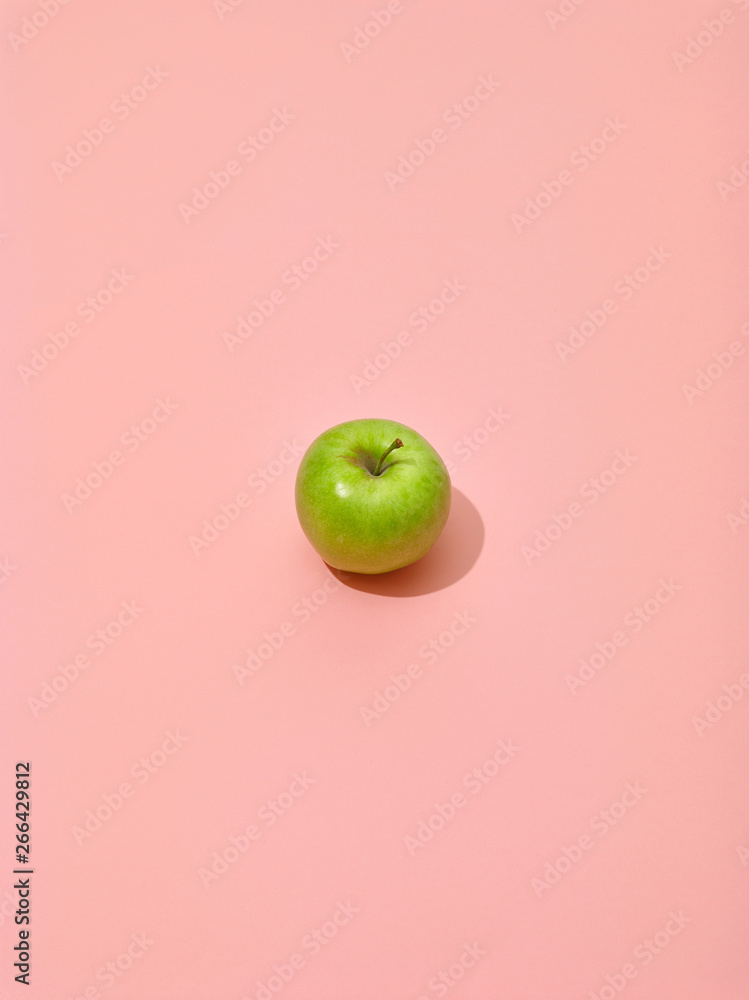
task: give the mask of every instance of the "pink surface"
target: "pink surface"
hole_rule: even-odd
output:
[[[749,533],[747,223],[749,2],[525,0],[347,2],[6,0],[2,5],[2,285],[5,303],[2,572],[4,628],[0,996],[63,1000],[414,1000],[447,996],[451,1000],[747,1000],[749,829],[745,767],[749,702],[746,608]],[[305,541],[294,515],[293,482],[301,451],[332,423],[372,415],[402,421],[422,433],[449,462],[457,500],[443,536],[425,561],[389,578],[337,580]],[[31,988],[16,984],[13,778],[16,761],[31,761]]]

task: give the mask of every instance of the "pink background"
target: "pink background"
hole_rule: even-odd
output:
[[[746,292],[749,4],[701,0],[394,2],[144,0],[3,2],[1,280],[5,309],[1,603],[5,621],[0,997],[123,1000],[419,1000],[745,999],[749,812],[746,804],[749,473],[746,445],[749,308]],[[451,464],[456,504],[442,538],[424,562],[385,579],[337,582],[307,543],[296,521],[292,492],[300,451],[332,423],[376,415],[417,428]],[[32,987],[14,983],[13,768],[17,760],[32,761]],[[269,312],[241,344],[225,342],[256,301]],[[79,477],[95,485],[79,504],[69,500]],[[517,750],[499,766],[491,760],[501,740]],[[206,207],[184,210],[207,183]],[[456,612],[475,621],[454,638]],[[461,290],[443,309],[445,281]],[[209,545],[194,541],[218,517]],[[398,358],[382,352],[402,334]]]

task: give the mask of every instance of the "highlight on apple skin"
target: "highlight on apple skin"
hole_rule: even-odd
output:
[[[451,482],[445,463],[425,438],[407,425],[389,420],[369,418],[340,423],[316,437],[300,461],[295,484],[296,511],[303,531],[318,554],[335,570],[376,575],[404,567],[423,557],[434,546],[446,523],[451,505]]]

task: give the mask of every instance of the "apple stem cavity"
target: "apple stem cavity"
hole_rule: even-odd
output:
[[[398,437],[394,441],[381,456],[375,469],[374,476],[378,476],[381,474],[383,462],[390,453],[395,449],[403,447],[403,443]]]

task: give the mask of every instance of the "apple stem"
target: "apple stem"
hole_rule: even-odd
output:
[[[386,451],[382,455],[380,458],[374,473],[375,476],[380,476],[382,465],[386,457],[395,449],[403,447],[403,442],[398,438],[396,438]]]

